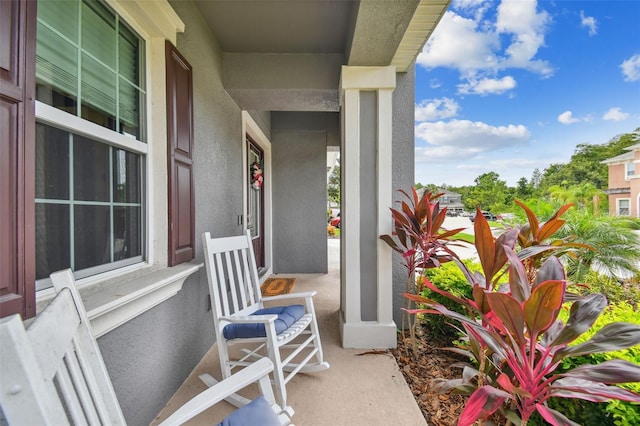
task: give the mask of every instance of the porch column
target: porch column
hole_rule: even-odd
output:
[[[341,96],[342,140],[341,153],[342,177],[341,224],[342,239],[341,278],[341,332],[343,348],[390,348],[396,346],[396,325],[393,321],[392,278],[392,251],[378,236],[391,233],[392,222],[389,210],[392,203],[392,94],[396,84],[395,66],[373,67],[343,66],[341,74]]]

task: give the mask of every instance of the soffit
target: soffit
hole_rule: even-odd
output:
[[[343,53],[353,9],[358,2],[351,0],[196,0],[195,3],[217,39],[223,52],[229,53]]]
[[[338,111],[338,96],[341,66],[396,66],[397,72],[407,72],[448,6],[450,0],[193,0],[224,53],[225,88],[242,108],[260,110],[319,111]],[[315,63],[312,69],[303,66]],[[253,67],[247,67],[245,63],[252,63]]]

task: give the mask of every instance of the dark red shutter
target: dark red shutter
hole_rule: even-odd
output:
[[[35,105],[34,97],[35,83],[35,40],[36,2],[28,0],[0,0],[0,318],[18,312],[25,318],[35,316],[35,254],[34,219]]]
[[[189,261],[194,258],[195,248],[195,208],[192,155],[193,147],[192,68],[171,43],[166,41],[166,51],[167,107],[168,158],[169,239],[169,266]]]

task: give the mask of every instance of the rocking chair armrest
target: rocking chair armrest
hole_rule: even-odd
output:
[[[220,317],[220,320],[225,321],[232,323],[273,323],[279,317],[274,314],[267,314],[265,315],[258,315],[236,316],[228,316]]]
[[[267,358],[262,358],[243,369],[202,392],[194,397],[177,410],[160,424],[160,426],[167,426],[180,425],[199,414],[220,401],[264,377],[268,375],[273,369],[273,363]]]
[[[301,292],[284,294],[274,296],[270,296],[262,297],[263,302],[289,299],[300,298],[307,298],[312,297],[316,295],[317,291],[314,290],[312,291]]]

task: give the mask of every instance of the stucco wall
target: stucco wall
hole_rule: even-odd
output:
[[[214,342],[213,321],[208,306],[208,291],[205,273],[201,270],[189,278],[177,295],[140,316],[100,338],[99,344],[125,416],[129,425],[146,425],[154,418]],[[215,236],[237,235],[243,233],[236,217],[242,212],[242,162],[241,111],[223,89],[221,82],[221,54],[214,39],[191,2],[177,1],[170,3],[187,27],[185,33],[178,36],[177,47],[193,67],[194,119],[194,166],[196,217],[196,261],[203,262],[203,255],[200,235],[207,230]]]
[[[327,264],[326,220],[326,160],[327,130],[302,131],[298,130],[280,130],[296,128],[295,122],[289,121],[302,113],[280,115],[273,112],[272,131],[273,192],[273,273],[326,273],[328,269]]]
[[[414,182],[414,115],[415,93],[415,71],[413,64],[406,73],[396,73],[396,87],[393,93],[393,175],[392,183],[394,202],[402,199],[402,195],[397,191],[401,189],[409,191]],[[402,294],[405,290],[407,279],[406,269],[402,264],[402,257],[394,251],[393,278],[393,298],[394,320],[399,327],[402,325],[402,313],[401,309],[404,305]],[[380,214],[389,214],[389,220],[392,220],[389,211]]]
[[[608,170],[609,174],[608,183],[609,188],[620,188],[629,187],[629,182],[626,178],[626,164],[615,164],[609,166]]]

